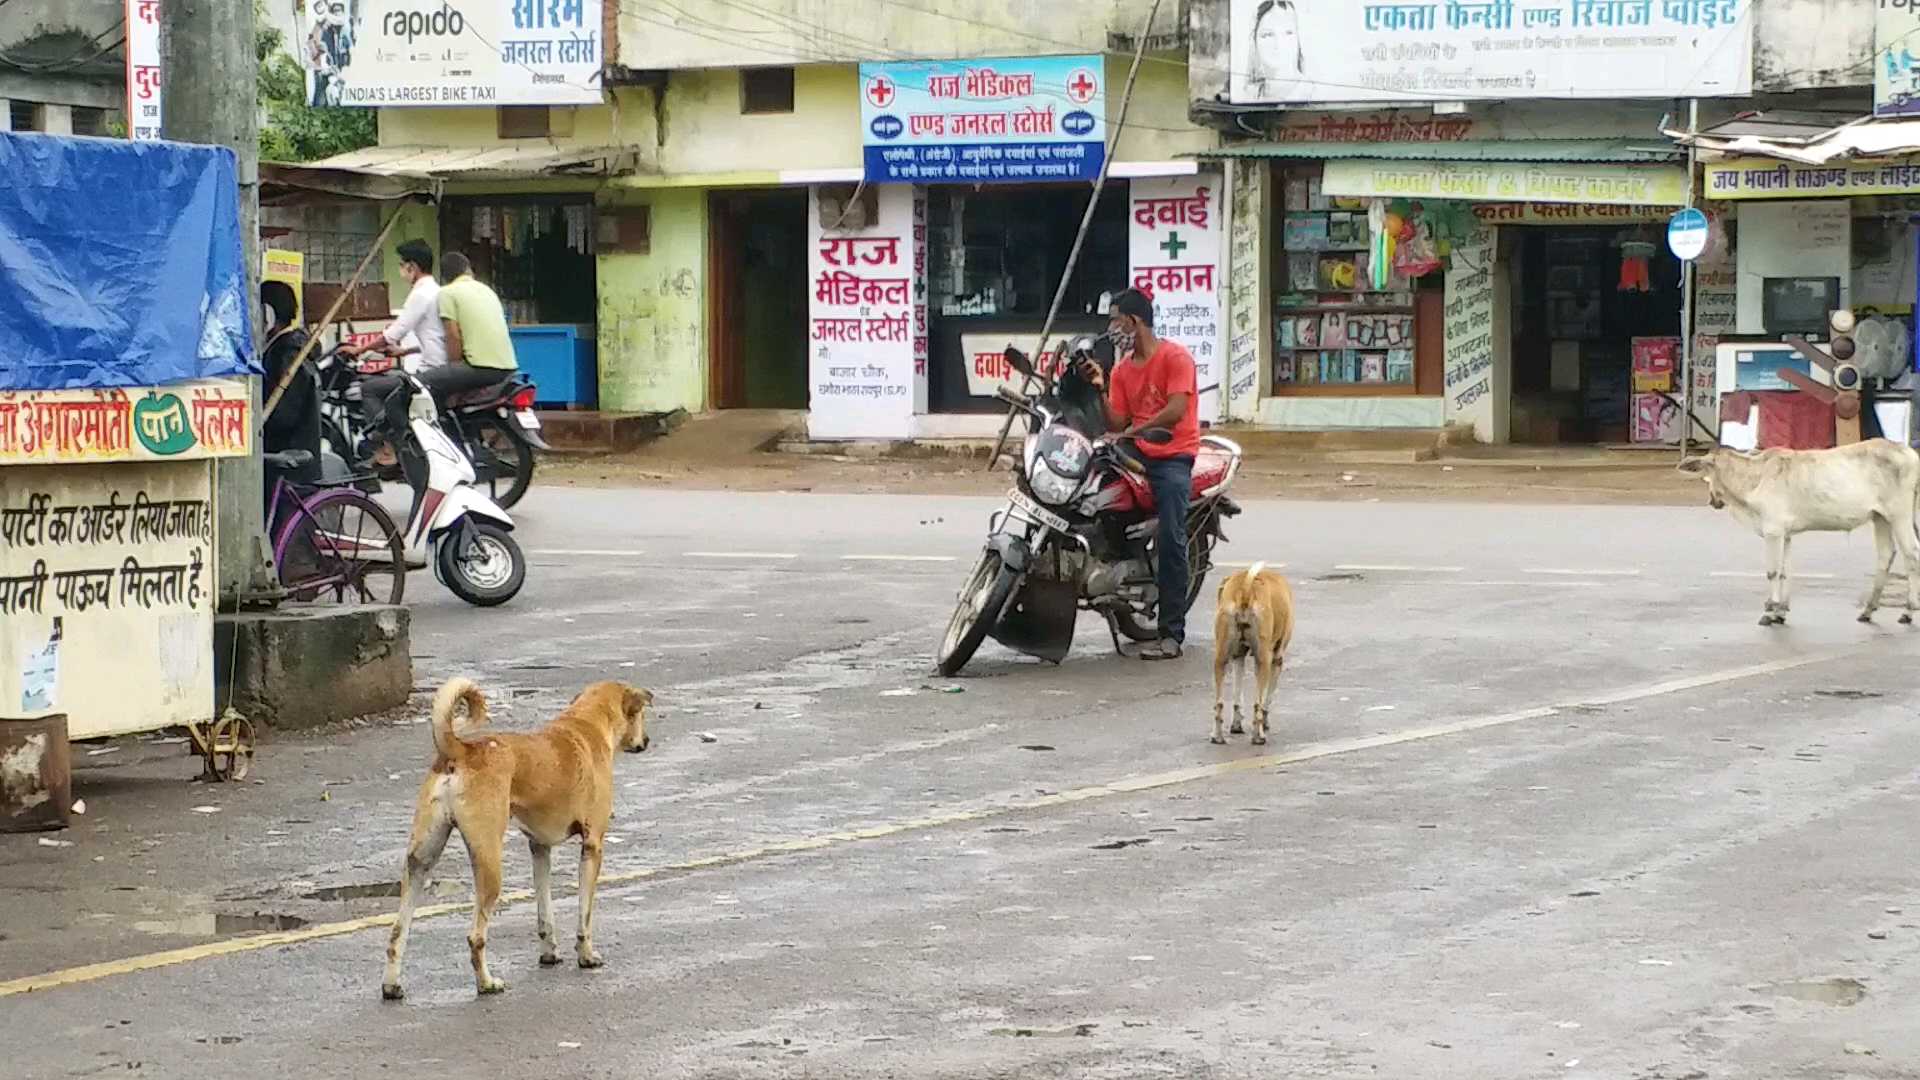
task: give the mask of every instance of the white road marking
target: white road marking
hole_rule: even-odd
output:
[[[1632,577],[1641,575],[1642,571],[1638,569],[1610,569],[1538,568],[1522,569],[1523,574],[1533,575],[1579,577]]]
[[[788,553],[688,551],[683,553],[684,557],[693,558],[738,560],[793,560],[798,558],[798,554]]]
[[[534,556],[551,557],[636,557],[644,555],[644,551],[636,549],[534,549],[529,553]]]
[[[1441,579],[1419,582],[1417,587],[1493,587],[1531,589],[1554,588],[1604,588],[1604,582],[1592,581],[1550,579],[1520,580],[1477,580]]]
[[[1333,568],[1338,571],[1359,572],[1383,572],[1444,574],[1461,573],[1466,568],[1458,566],[1434,566],[1391,564],[1338,564]]]
[[[1256,564],[1252,561],[1223,561],[1214,563],[1215,567],[1235,569],[1248,569]],[[1289,564],[1282,562],[1269,562],[1262,564],[1268,569],[1279,570],[1287,568]]]
[[[1310,744],[1291,751],[1274,752],[1144,775],[1032,797],[943,810],[922,817],[897,820],[869,827],[812,834],[682,861],[602,874],[602,889],[669,876],[743,864],[773,857],[848,846],[882,838],[1130,794],[1494,728],[1557,716],[1570,709],[1621,704],[1819,665],[1873,651],[1870,647],[1825,652],[1716,671],[1505,713]],[[224,956],[303,944],[390,926],[396,915],[385,913],[343,921],[311,925],[300,929],[243,936],[0,981],[0,997],[37,992]],[[415,919],[426,920],[471,911],[470,902],[445,902],[416,908]],[[503,906],[520,905],[532,898],[530,890],[510,890],[500,897]]]
[[[952,556],[909,555],[865,554],[851,554],[841,556],[842,561],[871,562],[907,562],[930,563],[950,563],[958,560]]]

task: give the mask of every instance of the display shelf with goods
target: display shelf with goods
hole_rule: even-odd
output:
[[[1276,294],[1273,302],[1274,352],[1271,385],[1274,395],[1415,394],[1415,284],[1400,275],[1389,276],[1386,290],[1369,289],[1374,246],[1366,200],[1335,198],[1321,192],[1319,165],[1286,167],[1277,177],[1283,208],[1275,255]]]

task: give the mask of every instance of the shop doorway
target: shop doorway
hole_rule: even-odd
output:
[[[811,205],[805,188],[758,191],[716,191],[710,197],[710,286],[709,295],[710,399],[715,409],[804,409],[808,407],[808,301],[807,214]]]
[[[1658,225],[1608,227],[1520,227],[1500,229],[1512,290],[1512,442],[1539,444],[1629,444],[1635,437],[1634,353],[1637,340],[1643,348],[1676,348],[1682,301],[1680,262],[1669,253]]]

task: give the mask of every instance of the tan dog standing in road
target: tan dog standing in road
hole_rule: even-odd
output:
[[[402,884],[399,915],[390,936],[382,992],[389,1001],[403,998],[400,971],[415,904],[453,829],[460,830],[472,864],[475,893],[474,919],[468,941],[478,992],[491,995],[507,988],[488,971],[485,952],[489,923],[501,892],[502,843],[510,821],[518,821],[531,846],[542,967],[558,965],[550,893],[551,850],[573,836],[581,839],[577,960],[581,968],[599,968],[604,961],[592,948],[592,918],[603,843],[613,806],[612,768],[615,751],[641,752],[649,746],[644,714],[652,702],[652,693],[612,681],[587,686],[545,729],[529,734],[476,731],[488,718],[484,696],[471,680],[456,677],[439,690],[432,706],[432,734],[437,754],[418,796]],[[457,732],[452,714],[464,702],[468,721]]]
[[[1294,629],[1294,606],[1290,585],[1282,575],[1258,563],[1249,569],[1225,578],[1219,589],[1215,628],[1215,696],[1211,742],[1224,745],[1222,690],[1229,662],[1235,668],[1232,734],[1242,734],[1242,688],[1249,658],[1257,665],[1252,744],[1261,745],[1267,743],[1270,704]]]

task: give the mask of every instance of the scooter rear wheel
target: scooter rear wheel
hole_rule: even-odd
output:
[[[438,542],[435,553],[439,575],[448,588],[463,600],[476,606],[486,607],[504,604],[515,596],[524,583],[526,572],[525,558],[519,546],[508,531],[488,522],[472,522],[471,543],[462,545],[457,528]]]

